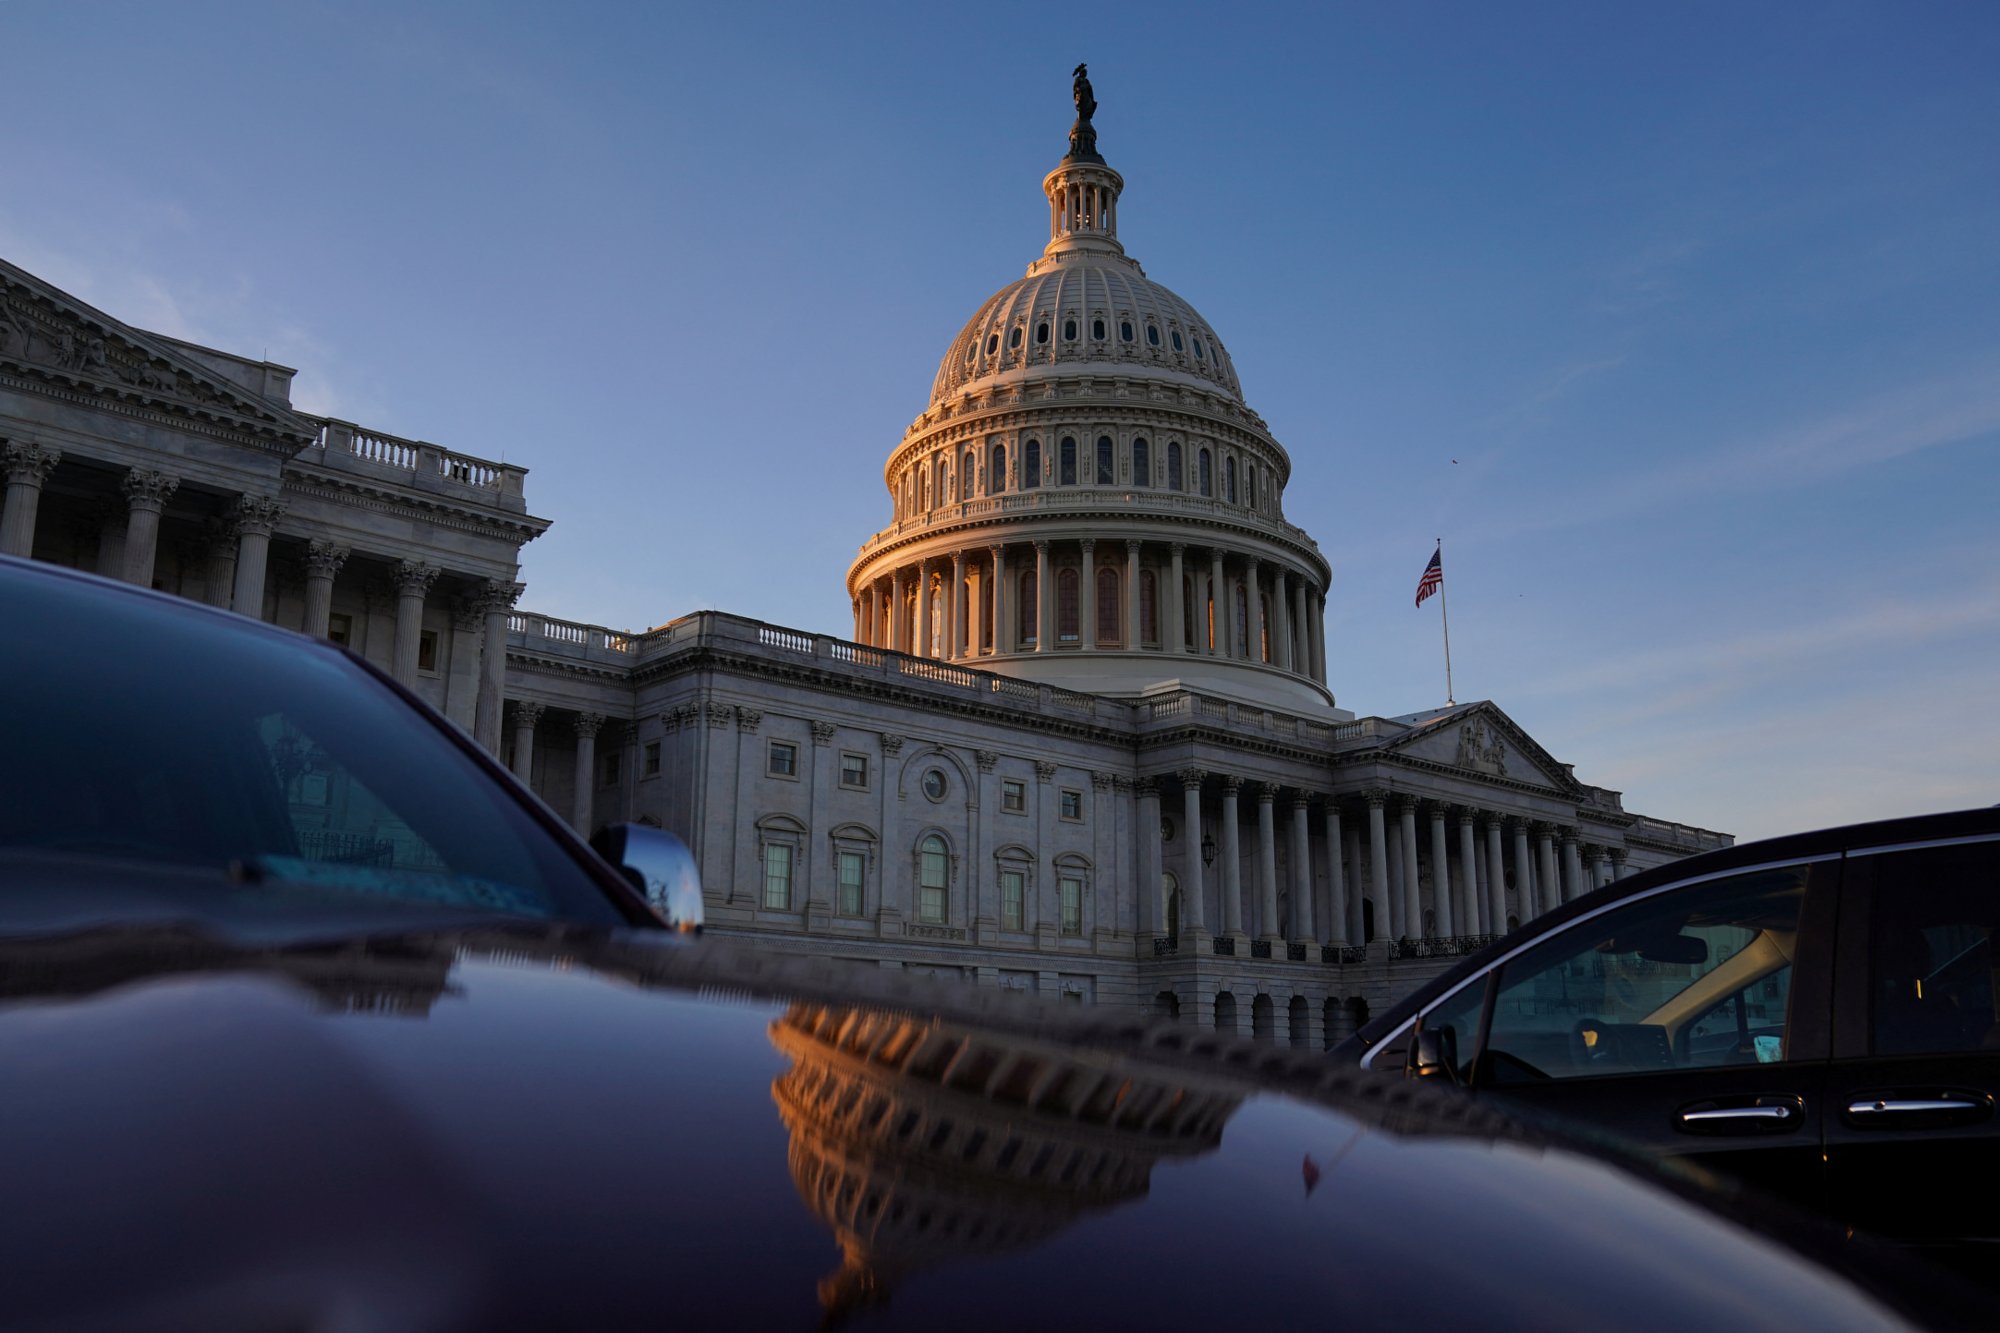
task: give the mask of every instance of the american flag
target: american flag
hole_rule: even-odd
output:
[[[1442,583],[1441,546],[1433,555],[1423,573],[1416,590],[1415,605],[1420,607],[1425,600],[1439,589]]]

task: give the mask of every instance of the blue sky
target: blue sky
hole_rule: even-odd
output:
[[[1214,323],[1255,406],[1295,460],[1285,507],[1333,563],[1328,669],[1342,706],[1390,716],[1443,702],[1437,602],[1410,604],[1434,538],[1443,536],[1458,698],[1492,697],[1556,755],[1646,813],[1752,835],[2000,799],[2000,8],[1989,3],[970,6],[95,4],[14,0],[0,9],[10,57],[0,141],[0,254],[132,323],[297,366],[300,405],[530,468],[530,504],[556,526],[524,552],[525,606],[627,628],[707,607],[846,634],[845,566],[890,510],[880,466],[925,401],[939,355],[987,294],[1018,276],[1046,238],[1039,179],[1064,151],[1070,66],[1091,62],[1102,151],[1128,180],[1119,223],[1128,251]]]

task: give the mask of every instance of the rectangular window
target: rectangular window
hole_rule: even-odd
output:
[[[838,861],[838,913],[847,916],[859,916],[863,914],[865,855],[857,851],[840,851]]]
[[[344,646],[350,646],[352,641],[352,616],[347,613],[330,613],[327,637],[329,641]]]
[[[1075,790],[1063,789],[1059,796],[1059,818],[1068,821],[1081,821],[1083,816],[1083,801],[1082,792]]]
[[[1874,866],[1875,878],[1869,940],[1871,1050],[1875,1056],[1906,1056],[1982,1052],[1989,1058],[2000,1030],[2000,1004],[1996,1004],[1996,960],[2000,960],[2000,845],[1990,841],[1872,854],[1861,864]]]
[[[1152,476],[1151,461],[1148,441],[1142,437],[1134,440],[1131,447],[1134,486],[1143,488],[1152,486]]]
[[[643,761],[643,774],[648,777],[658,775],[661,770],[661,743],[657,741],[645,743],[642,751]]]
[[[793,867],[793,848],[787,844],[767,843],[764,849],[766,879],[763,907],[774,910],[789,910],[791,906]]]
[[[797,747],[789,743],[773,741],[769,745],[767,768],[767,773],[772,776],[787,777],[797,777]]]
[[[1003,811],[1011,813],[1024,813],[1026,809],[1025,786],[1024,781],[1007,779],[1002,781],[1001,806]]]
[[[1061,932],[1068,935],[1079,935],[1082,930],[1082,882],[1080,878],[1064,877],[1060,881]]]
[[[869,766],[868,757],[862,754],[844,752],[841,757],[840,785],[848,789],[866,790],[869,784],[868,770]]]
[[[601,785],[609,787],[618,785],[620,779],[621,757],[615,750],[603,756],[601,767]]]
[[[1100,437],[1096,444],[1096,485],[1115,485],[1114,456],[1113,441],[1108,437]]]
[[[1001,929],[1013,931],[1025,930],[1025,914],[1024,903],[1025,876],[1022,871],[1001,871],[1000,878],[1001,904]]]
[[[1060,441],[1059,454],[1059,484],[1066,486],[1073,486],[1077,484],[1077,448],[1074,438],[1065,437]]]
[[[423,630],[420,634],[417,665],[420,672],[431,674],[437,674],[438,636],[435,630]]]

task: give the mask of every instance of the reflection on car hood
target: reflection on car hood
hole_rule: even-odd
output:
[[[1202,1041],[1093,1010],[1070,1013],[990,991],[944,991],[831,963],[765,957],[728,947],[488,931],[253,951],[173,929],[41,940],[0,951],[0,1144],[1,1322],[10,1328],[808,1327],[1355,1326],[1848,1328],[1898,1326],[1888,1307],[1758,1234],[1599,1161],[1514,1129],[1477,1103],[1256,1046]]]

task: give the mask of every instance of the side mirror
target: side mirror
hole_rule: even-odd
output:
[[[623,874],[674,930],[699,933],[704,921],[703,897],[698,870],[689,847],[675,834],[649,825],[629,823],[606,828],[591,840],[593,848]]]
[[[1426,1027],[1420,1017],[1414,1025],[1405,1063],[1405,1076],[1413,1078],[1443,1078],[1454,1084],[1459,1082],[1457,1045],[1455,1028],[1450,1025]]]

